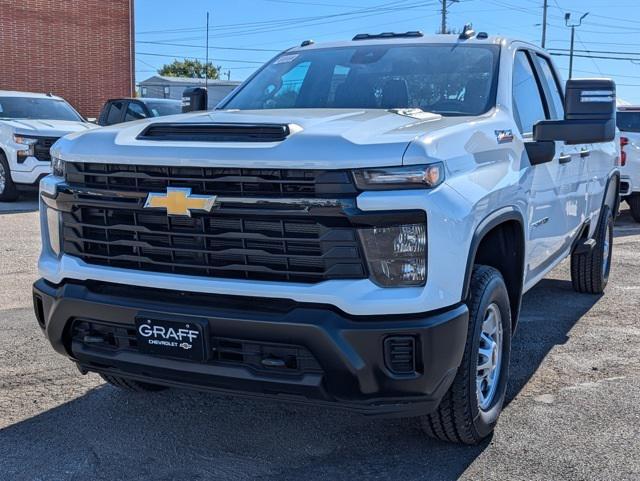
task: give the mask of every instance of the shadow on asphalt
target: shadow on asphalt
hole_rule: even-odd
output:
[[[38,210],[38,192],[35,190],[28,190],[30,191],[21,192],[18,200],[11,202],[0,202],[0,215],[27,212],[33,212]]]
[[[276,479],[280,480],[369,479],[410,479],[453,480],[458,478],[492,441],[487,441],[479,446],[467,447],[433,441],[422,434],[415,419],[372,419],[330,410],[232,398],[202,393],[172,390],[153,394],[128,394],[107,386],[101,386],[72,401],[0,431],[0,472],[9,479],[143,479],[147,480],[192,479]],[[511,402],[524,387],[553,348],[567,342],[569,333],[579,319],[598,302],[599,296],[575,295],[568,280],[545,279],[524,297],[521,321],[513,341],[511,377],[507,393],[507,403]]]

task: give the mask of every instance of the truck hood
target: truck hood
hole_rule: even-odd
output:
[[[379,110],[292,109],[265,111],[219,111],[172,116],[135,122],[104,128],[83,135],[73,135],[62,140],[55,146],[53,152],[68,161],[103,162],[117,162],[123,159],[143,165],[177,165],[261,168],[347,168],[401,164],[405,152],[412,141],[433,132],[466,122],[469,117],[443,117],[436,114]],[[146,140],[137,139],[141,132],[153,123],[175,123],[180,124],[199,123],[288,124],[292,134],[280,142],[209,142]]]
[[[15,133],[29,134],[41,136],[58,137],[77,132],[82,132],[96,128],[96,125],[84,122],[72,121],[50,120],[24,119],[17,119],[13,120],[0,120],[5,125],[14,129]]]

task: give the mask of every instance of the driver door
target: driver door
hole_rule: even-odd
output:
[[[535,281],[551,267],[568,245],[568,236],[577,222],[575,218],[579,213],[575,203],[576,195],[573,191],[573,180],[575,176],[568,171],[567,167],[573,160],[573,147],[570,149],[561,142],[556,142],[556,155],[551,162],[531,166],[526,177],[527,195],[529,199],[526,230],[528,235],[527,260],[525,278],[525,285]],[[524,142],[533,142],[533,125],[539,121],[552,118],[557,115],[554,106],[548,101],[539,67],[534,53],[526,50],[518,50],[515,55],[513,73],[513,103],[514,115]]]

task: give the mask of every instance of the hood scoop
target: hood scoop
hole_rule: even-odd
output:
[[[280,142],[286,139],[292,132],[288,124],[260,124],[238,123],[154,123],[145,128],[137,137],[140,140],[163,141],[208,142]]]

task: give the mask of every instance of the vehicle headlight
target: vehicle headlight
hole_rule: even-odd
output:
[[[64,178],[66,170],[65,167],[65,161],[58,157],[52,157],[51,164],[51,174],[57,177]]]
[[[390,227],[377,227],[359,230],[359,233],[365,252],[372,279],[375,283],[383,287],[408,287],[424,285],[426,280],[426,252],[427,248],[425,224],[408,224]]]
[[[357,187],[362,190],[385,190],[408,189],[428,189],[435,188],[443,182],[445,177],[444,165],[440,162],[426,165],[419,165],[403,167],[387,167],[362,169],[354,170],[353,173]]]
[[[34,150],[35,145],[38,141],[38,139],[17,134],[13,134],[13,139],[15,143],[26,146],[25,150],[18,150],[16,154],[20,157],[27,157],[35,155],[35,148]]]

